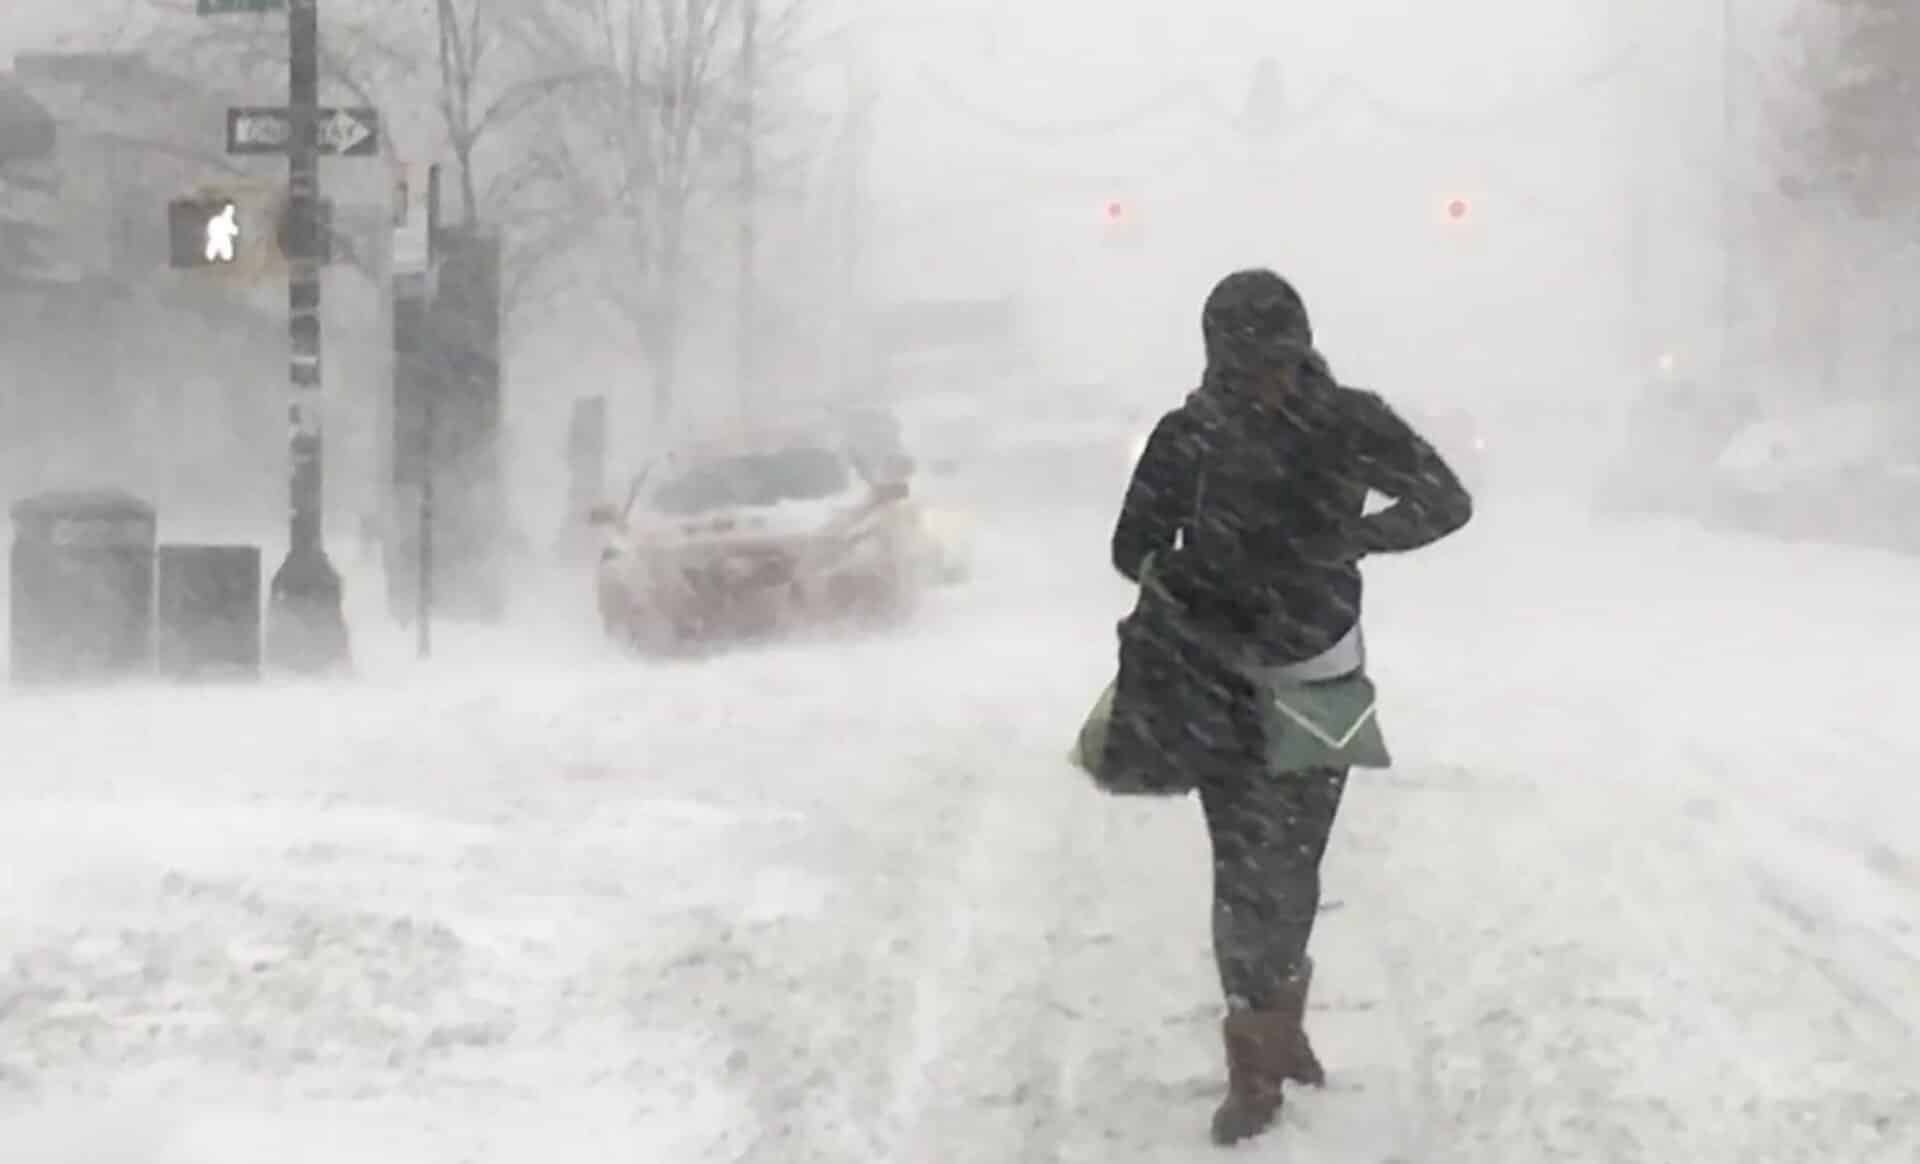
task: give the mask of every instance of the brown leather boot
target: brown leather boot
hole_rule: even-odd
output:
[[[1324,1086],[1325,1074],[1304,1029],[1304,1017],[1312,973],[1312,961],[1304,959],[1300,968],[1289,980],[1269,1011],[1240,1010],[1229,1013],[1222,1026],[1229,1074],[1229,1094],[1212,1117],[1212,1141],[1226,1147],[1268,1130],[1283,1105],[1283,1083],[1290,1081],[1317,1087]]]
[[[1323,1087],[1325,1083],[1325,1072],[1315,1053],[1304,1027],[1304,1019],[1313,971],[1313,964],[1310,958],[1302,959],[1301,967],[1287,985],[1287,992],[1278,1009],[1295,1017],[1296,1036],[1289,1049],[1284,1073],[1287,1080],[1313,1087]]]
[[[1292,1057],[1291,1049],[1297,1040],[1297,1023],[1284,1011],[1242,1011],[1229,1012],[1222,1025],[1229,1079],[1228,1095],[1213,1115],[1211,1133],[1214,1144],[1228,1146],[1257,1135],[1270,1128],[1283,1103],[1282,1089]]]

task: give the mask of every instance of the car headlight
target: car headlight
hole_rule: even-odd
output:
[[[923,530],[932,537],[941,541],[962,541],[970,535],[976,524],[972,514],[964,510],[944,508],[929,508],[921,510],[920,519]]]

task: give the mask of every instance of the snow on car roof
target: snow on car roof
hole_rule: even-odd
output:
[[[1851,402],[1821,406],[1763,419],[1744,427],[1726,446],[1719,459],[1723,468],[1746,469],[1787,460],[1804,467],[1839,467],[1874,457],[1886,449],[1888,434],[1883,411],[1871,403]]]
[[[812,449],[843,454],[845,442],[843,433],[818,425],[797,424],[763,425],[737,431],[713,434],[677,441],[667,447],[660,458],[664,461],[684,461],[722,457],[771,453],[794,449]]]

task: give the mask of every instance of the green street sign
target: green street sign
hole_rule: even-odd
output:
[[[196,0],[196,10],[198,15],[205,16],[245,13],[260,13],[286,11],[287,0]]]

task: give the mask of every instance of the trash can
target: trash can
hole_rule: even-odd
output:
[[[10,558],[10,671],[13,682],[23,684],[97,681],[150,675],[154,658],[153,628],[156,524],[153,506],[118,490],[45,493],[16,503],[11,509],[14,537]]]
[[[258,679],[262,669],[262,555],[259,547],[224,545],[164,545],[158,549],[157,616],[157,664],[160,675],[175,679]]]

